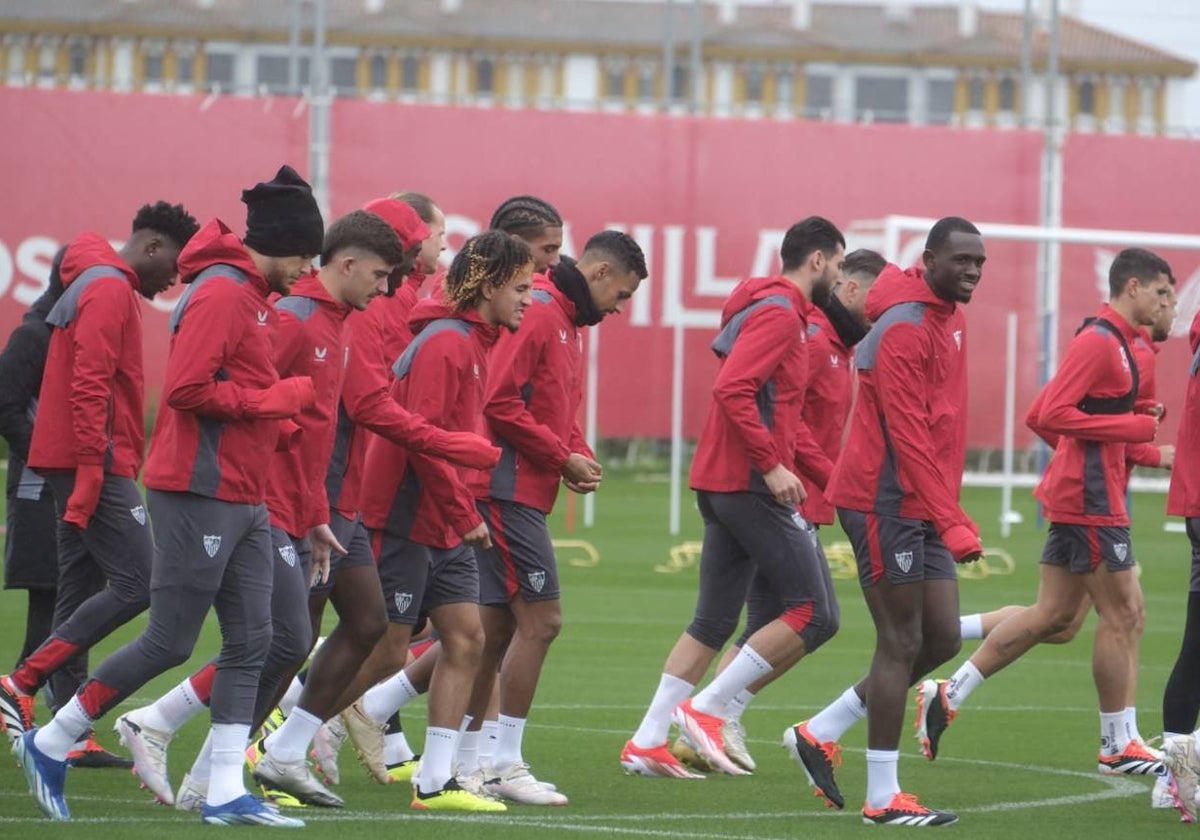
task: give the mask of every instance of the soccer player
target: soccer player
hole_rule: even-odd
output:
[[[984,680],[1011,663],[1038,642],[1068,629],[1088,596],[1100,615],[1093,655],[1093,673],[1100,705],[1101,743],[1097,769],[1104,774],[1162,774],[1162,762],[1145,745],[1137,729],[1135,698],[1137,650],[1144,622],[1143,598],[1136,576],[1125,501],[1127,480],[1126,454],[1131,446],[1154,440],[1162,406],[1138,402],[1141,368],[1132,349],[1139,339],[1138,327],[1153,326],[1171,306],[1170,270],[1164,260],[1149,251],[1134,248],[1120,251],[1109,270],[1110,300],[1074,338],[1057,372],[1036,399],[1028,414],[1027,425],[1056,445],[1054,455],[1035,494],[1044,505],[1050,526],[1042,561],[1037,603],[1005,619],[949,681],[928,681],[921,686],[920,703],[932,754],[936,756],[937,740],[964,701]]]
[[[852,350],[866,334],[870,325],[865,313],[866,296],[887,261],[874,251],[860,249],[846,255],[842,268],[842,278],[827,302],[811,311],[808,328],[810,365],[802,415],[818,446],[833,457],[840,451],[851,406],[853,389]],[[742,768],[752,772],[756,765],[746,746],[742,716],[754,698],[764,687],[782,676],[795,662],[789,659],[736,695],[724,714],[726,722],[723,732],[727,754]],[[757,576],[747,599],[747,624],[736,643],[727,650],[717,671],[723,671],[754,632],[783,610],[768,582]],[[834,522],[834,508],[825,497],[822,488],[802,475],[806,496],[800,507],[803,517],[817,529]],[[698,754],[684,733],[671,750],[681,760],[699,769],[712,769]],[[819,539],[814,546],[822,561],[827,562]]]
[[[958,503],[966,442],[966,324],[962,306],[969,302],[981,278],[986,255],[982,238],[974,225],[961,217],[946,217],[935,223],[927,237],[921,266],[904,271],[891,265],[882,272],[868,297],[866,312],[874,326],[855,351],[859,390],[848,439],[826,490],[854,547],[865,599],[876,628],[876,646],[869,674],[810,720],[800,722],[785,732],[784,741],[818,793],[836,808],[845,804],[833,774],[841,753],[836,739],[857,720],[868,717],[868,788],[862,816],[868,823],[932,826],[953,824],[958,818],[951,812],[928,808],[900,788],[897,777],[898,748],[908,686],[955,654],[960,646],[956,563],[979,559],[983,550],[974,524]]]
[[[498,206],[489,223],[489,230],[498,230],[517,236],[529,245],[534,261],[534,274],[542,274],[559,263],[563,241],[563,221],[557,210],[543,199],[529,195],[518,195],[507,199]]]
[[[720,771],[745,774],[725,753],[722,716],[733,697],[781,663],[813,652],[837,632],[838,611],[828,568],[815,551],[815,534],[794,508],[804,499],[803,485],[791,468],[799,461],[818,485],[824,485],[831,464],[817,446],[801,415],[808,374],[807,320],[813,303],[825,302],[839,278],[844,257],[844,237],[829,220],[813,216],[794,224],[783,237],[781,275],[744,280],[733,290],[723,309],[720,332],[712,346],[721,363],[689,479],[705,523],[699,596],[693,620],[667,658],[657,691],[638,729],[620,752],[625,771],[649,776],[693,777],[667,749],[666,736],[672,719],[686,732],[702,756]],[[730,665],[691,700],[688,696],[734,630],[751,581],[757,572],[777,594],[783,611],[750,636]]]
[[[110,656],[48,726],[26,733],[16,748],[38,807],[54,820],[69,818],[63,793],[66,752],[81,732],[149,680],[189,658],[210,606],[216,609],[224,639],[212,689],[212,774],[201,815],[206,823],[301,827],[302,821],[283,816],[244,789],[242,769],[261,669],[271,642],[272,546],[265,500],[267,467],[285,428],[281,425],[315,403],[312,381],[304,377],[280,380],[274,367],[272,345],[276,315],[268,300],[270,293],[285,295],[321,250],[323,225],[312,191],[294,170],[284,165],[273,179],[242,192],[248,211],[244,242],[217,218],[208,222],[180,253],[179,271],[188,287],[170,320],[172,335],[163,394],[147,461],[145,480],[155,537],[154,580],[148,625],[139,637]]]
[[[483,633],[478,610],[479,582],[473,546],[490,547],[488,530],[461,473],[444,464],[377,438],[369,446],[362,498],[364,523],[373,531],[390,621],[401,629],[390,639],[395,671],[405,662],[408,631],[425,611],[442,639],[442,651],[430,687],[429,720],[419,779],[415,780],[412,807],[421,810],[505,811],[503,804],[482,799],[458,787],[452,767],[457,736],[482,652]],[[416,337],[393,367],[396,379],[391,392],[398,402],[442,428],[464,431],[480,428],[487,386],[488,354],[501,329],[516,330],[530,301],[532,257],[525,243],[497,230],[468,239],[450,267],[440,296],[418,303],[409,317]],[[370,691],[362,702],[370,704]]]
[[[47,480],[56,503],[58,575],[53,631],[9,676],[0,677],[0,710],[10,739],[17,739],[32,726],[33,697],[55,672],[147,608],[153,546],[141,493],[136,484],[145,452],[144,393],[140,299],[152,299],[175,283],[178,255],[197,230],[196,220],[180,206],[160,202],[142,207],[133,221],[131,236],[118,253],[98,233],[84,232],[67,246],[59,268],[64,291],[45,317],[51,331],[28,453],[28,467]]]

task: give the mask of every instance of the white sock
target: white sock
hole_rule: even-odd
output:
[[[1122,724],[1127,743],[1134,740],[1145,743],[1138,729],[1136,707],[1131,706],[1125,708],[1122,713],[1123,717]]]
[[[287,763],[304,760],[309,746],[322,722],[319,718],[297,706],[287,716],[282,726],[268,735],[264,742],[267,751],[278,761]]]
[[[148,728],[174,734],[194,717],[207,709],[205,704],[201,702],[188,678],[167,692],[151,705],[145,708],[141,722]]]
[[[957,710],[972,692],[984,682],[985,678],[974,664],[968,659],[955,673],[948,682],[946,688],[946,699],[951,710]]]
[[[499,722],[494,720],[484,720],[481,729],[481,738],[479,746],[479,758],[481,766],[492,767],[499,736]]]
[[[193,781],[201,785],[206,785],[211,777],[212,759],[212,733],[210,729],[189,773]]]
[[[432,793],[442,789],[452,776],[452,766],[458,734],[456,730],[447,728],[429,727],[426,731],[425,749],[422,756],[419,783],[420,792]]]
[[[481,737],[481,730],[474,731],[464,730],[460,732],[457,753],[457,773],[461,775],[469,775],[480,769],[479,748]]]
[[[401,672],[370,689],[363,697],[362,706],[364,711],[376,721],[383,722],[418,695],[405,673]]]
[[[279,708],[285,717],[290,715],[297,705],[303,692],[304,685],[297,677],[293,677],[286,692],[279,702]]]
[[[661,676],[659,686],[639,727],[633,736],[632,741],[635,746],[645,749],[656,747],[665,744],[673,710],[691,694],[694,685],[664,672]]]
[[[898,751],[877,750],[867,749],[866,756],[868,781],[867,806],[873,809],[884,808],[890,803],[894,795],[900,792],[897,773]]]
[[[982,614],[977,613],[960,617],[960,629],[962,640],[974,640],[984,638],[982,622]]]
[[[1108,713],[1100,712],[1101,734],[1101,753],[1105,755],[1116,755],[1121,753],[1128,742],[1125,735],[1124,718],[1125,714],[1123,710],[1118,712]]]
[[[502,714],[498,716],[499,735],[493,758],[493,766],[498,770],[502,771],[516,764],[523,763],[522,752],[522,742],[526,719],[507,716]]]
[[[867,710],[865,701],[859,697],[852,686],[808,721],[808,730],[818,742],[839,741],[845,732],[866,716]]]
[[[772,666],[747,644],[742,647],[738,654],[725,670],[718,674],[708,686],[695,696],[692,706],[701,713],[720,716],[733,697],[752,683],[772,670]]]
[[[212,745],[211,750],[211,774],[206,800],[209,806],[220,806],[247,794],[242,771],[249,737],[249,724],[218,724],[214,723],[211,728]]]
[[[93,722],[86,714],[77,696],[73,696],[67,704],[63,706],[48,724],[38,729],[34,737],[34,746],[49,758],[58,761],[65,761],[69,752],[73,749],[76,742],[93,727]]]
[[[393,766],[413,759],[415,755],[408,742],[405,733],[401,732],[390,732],[385,735],[384,761],[386,766]]]
[[[743,689],[731,700],[725,710],[724,716],[727,721],[739,721],[746,710],[755,698],[755,694],[747,689]]]

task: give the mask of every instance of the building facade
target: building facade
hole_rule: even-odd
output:
[[[622,2],[618,0],[325,0],[326,74],[333,95],[409,103],[705,114],[722,117],[1013,127],[1027,114],[1036,125],[1045,111],[1047,32],[1035,26],[1032,81],[1026,90],[1021,70],[1022,17],[982,10],[971,0],[930,7],[894,0],[847,6],[800,0],[772,2]],[[14,85],[145,92],[262,95],[305,94],[310,88],[314,0],[0,0],[0,83]],[[1066,16],[1061,21],[1061,72],[1056,92],[1063,119],[1072,130],[1151,134],[1169,132],[1178,91],[1197,69],[1191,62]],[[672,67],[665,67],[665,41],[674,40]],[[699,68],[692,66],[692,41],[699,43]]]

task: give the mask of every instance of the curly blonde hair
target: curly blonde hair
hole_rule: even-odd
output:
[[[446,275],[444,283],[445,297],[461,311],[477,305],[482,298],[482,291],[485,286],[502,287],[533,264],[532,252],[524,241],[501,231],[488,231],[469,239],[455,257]]]

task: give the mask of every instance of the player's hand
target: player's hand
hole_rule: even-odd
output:
[[[310,576],[309,586],[327,582],[329,576],[331,555],[334,551],[344,556],[347,552],[334,535],[328,524],[322,524],[313,528],[309,535],[312,548],[312,572]]]
[[[463,542],[476,548],[486,549],[491,548],[492,544],[489,532],[485,523],[481,523],[462,536]]]
[[[803,502],[807,495],[799,478],[781,463],[764,474],[763,478],[769,491],[778,502],[789,507],[793,507]]]
[[[1160,468],[1171,470],[1173,467],[1175,455],[1175,445],[1166,444],[1158,447],[1160,458]]]
[[[564,484],[571,491],[581,495],[585,495],[594,492],[600,485],[600,481],[584,483],[578,483],[572,482],[566,479],[562,479]]]
[[[983,557],[983,547],[978,535],[973,532],[971,528],[964,524],[951,526],[940,535],[956,563],[964,563],[973,562]]]
[[[600,483],[602,476],[602,468],[599,463],[580,453],[571,453],[561,469],[561,475],[569,488],[572,484],[582,487],[593,485],[591,489],[594,490]],[[575,492],[591,492],[577,490]]]

